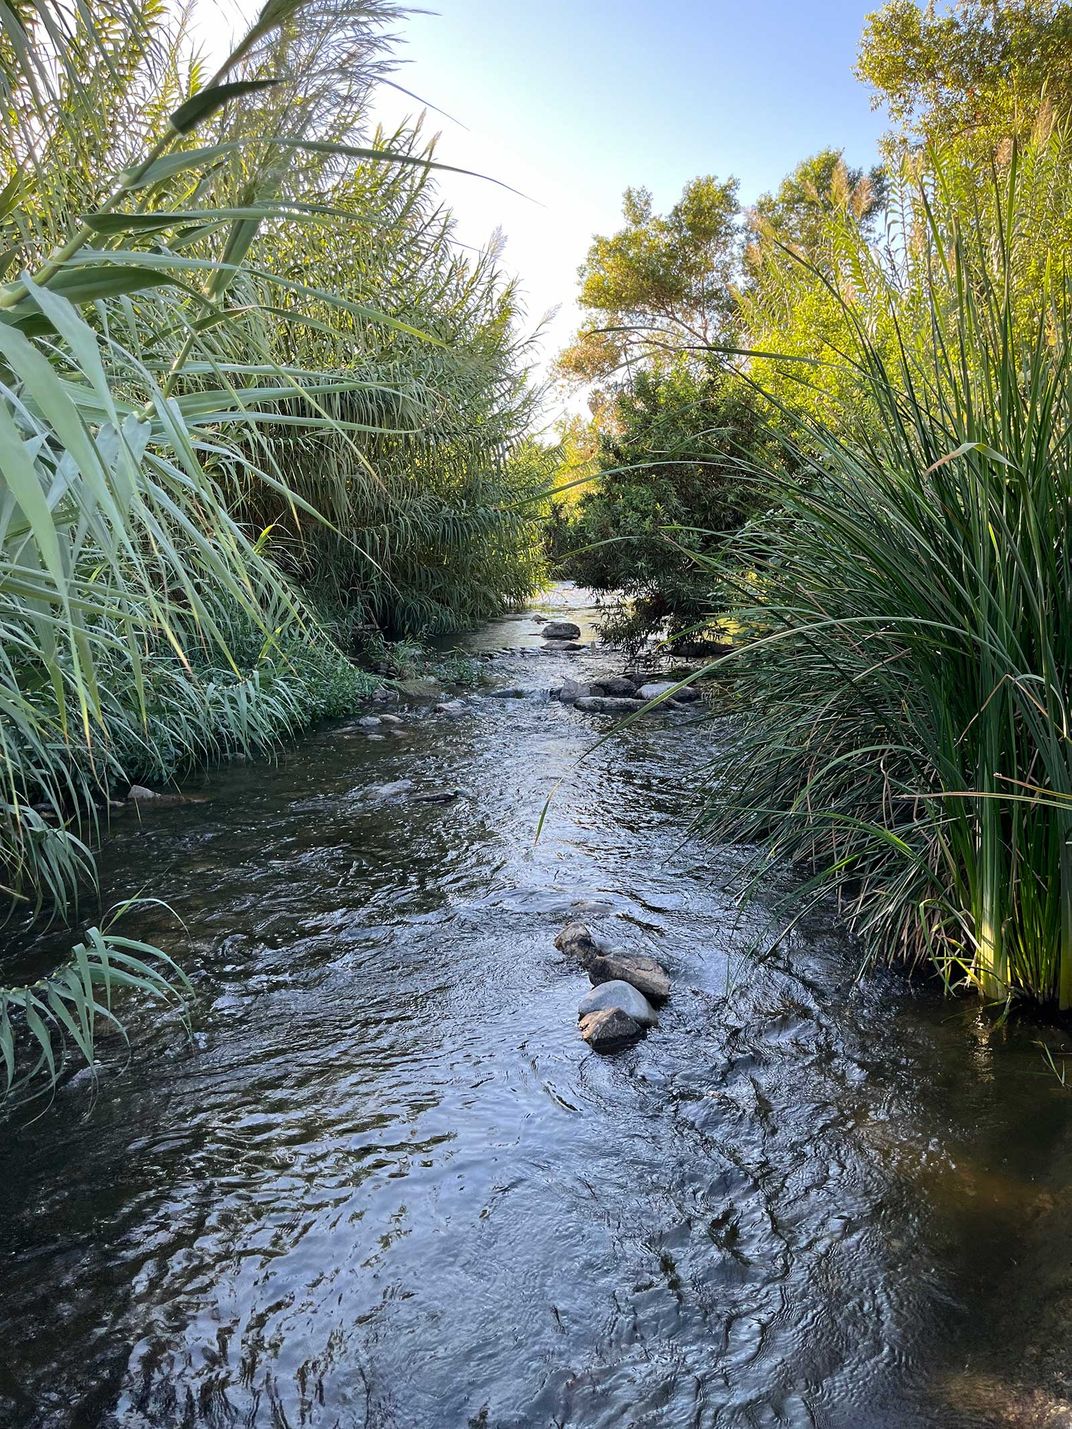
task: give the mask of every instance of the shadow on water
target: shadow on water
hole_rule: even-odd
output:
[[[0,1202],[5,1254],[0,1422],[20,1429],[266,1426],[790,1426],[1067,1425],[1072,1259],[1072,1105],[1023,1031],[986,1036],[977,1015],[881,973],[854,989],[851,950],[814,918],[769,962],[741,956],[774,914],[758,905],[740,922],[726,888],[737,855],[681,845],[688,790],[700,753],[716,758],[721,726],[697,711],[661,714],[618,734],[580,761],[601,721],[545,700],[563,674],[608,667],[595,652],[538,654],[539,628],[527,614],[480,633],[475,645],[523,647],[488,664],[491,681],[529,690],[527,699],[469,698],[462,718],[414,720],[406,737],[374,742],[350,728],[324,730],[270,766],[237,766],[204,779],[210,802],[118,818],[104,864],[110,897],[161,889],[188,926],[179,948],[200,994],[192,1044],[175,1022],[135,1016],[129,1065],[72,1079],[38,1118],[7,1133]],[[577,1038],[575,1008],[586,982],[552,947],[557,927],[578,911],[613,939],[664,959],[676,983],[660,1027],[630,1052],[599,1060]],[[382,788],[404,779],[461,791],[451,804],[417,804]],[[139,912],[136,935],[174,939],[163,911]],[[558,587],[544,609],[591,615],[578,591]],[[541,841],[533,842],[541,806],[561,780]]]

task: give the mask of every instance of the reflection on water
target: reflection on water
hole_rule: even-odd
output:
[[[163,889],[188,926],[182,953],[199,989],[196,1039],[186,1043],[177,1024],[136,1018],[130,1066],[67,1084],[43,1115],[7,1138],[0,1201],[5,1256],[0,1423],[24,1429],[65,1426],[401,1426],[900,1426],[1065,1425],[1072,1276],[1072,1145],[1067,1098],[1024,1032],[982,1039],[976,1016],[882,973],[854,991],[852,952],[814,918],[770,961],[741,956],[774,923],[761,906],[739,921],[726,886],[739,855],[681,845],[686,790],[701,750],[715,757],[725,729],[696,710],[661,715],[618,734],[581,761],[599,724],[540,695],[567,672],[607,668],[600,656],[523,653],[488,662],[492,681],[532,691],[526,700],[471,699],[464,718],[417,721],[409,737],[375,743],[344,729],[325,730],[272,766],[237,767],[204,780],[211,802],[120,820],[107,858],[110,896]],[[618,942],[659,955],[676,979],[660,1028],[627,1054],[599,1060],[577,1039],[575,1006],[586,984],[552,947],[557,927],[578,910]],[[417,804],[374,789],[403,779],[462,791],[451,804]],[[474,643],[538,647],[538,627],[528,617],[501,622]],[[169,937],[164,913],[145,910],[137,934]],[[585,611],[579,593],[564,588],[545,607]],[[541,806],[561,780],[542,839],[533,843]]]

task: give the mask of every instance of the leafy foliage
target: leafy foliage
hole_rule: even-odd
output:
[[[712,551],[727,532],[737,528],[752,508],[754,487],[740,477],[743,464],[756,461],[762,426],[752,391],[741,380],[713,372],[698,372],[684,361],[667,370],[641,370],[614,403],[613,423],[600,439],[600,480],[582,497],[568,532],[575,551],[566,561],[566,570],[579,582],[601,592],[625,597],[629,620],[617,623],[618,633],[634,640],[665,627],[672,636],[705,619],[710,612],[711,584],[709,571],[697,558]]]
[[[913,0],[892,0],[869,17],[860,48],[858,74],[876,90],[876,102],[885,102],[894,121],[915,135],[932,140],[977,136],[987,146],[1009,133],[1030,131],[1043,98],[1061,115],[1072,105],[1072,6],[1065,0],[957,0],[947,8],[922,7]]]
[[[581,271],[580,306],[592,313],[593,323],[560,358],[560,368],[571,377],[590,380],[609,376],[628,359],[685,345],[707,345],[732,331],[735,309],[731,288],[738,272],[742,237],[735,179],[724,182],[709,175],[692,180],[667,215],[655,214],[648,189],[628,189],[623,198],[624,227],[612,236],[596,236]]]

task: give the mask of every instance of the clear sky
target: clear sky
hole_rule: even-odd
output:
[[[843,148],[850,164],[871,164],[885,121],[870,109],[868,90],[851,73],[865,17],[880,0],[691,0],[540,0],[422,0],[438,11],[412,14],[401,23],[398,81],[456,120],[429,113],[429,127],[442,132],[440,158],[507,181],[530,197],[527,202],[477,180],[443,176],[442,189],[459,217],[461,239],[483,244],[498,227],[506,236],[503,265],[521,276],[531,323],[560,308],[543,344],[546,357],[563,345],[576,325],[576,274],[592,235],[619,227],[621,191],[628,185],[648,186],[660,208],[670,206],[687,180],[701,173],[738,176],[745,204],[775,185],[801,159],[827,145]],[[238,0],[201,0],[205,30],[231,24]],[[413,101],[385,90],[378,109],[388,124],[418,109]]]

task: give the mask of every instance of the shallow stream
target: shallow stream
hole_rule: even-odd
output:
[[[0,1183],[0,1424],[19,1429],[262,1429],[463,1429],[817,1425],[853,1429],[1072,1424],[1072,1095],[1046,1067],[1029,1027],[992,1035],[977,1011],[885,972],[855,984],[853,948],[814,917],[765,959],[747,951],[776,931],[773,902],[739,917],[728,887],[742,855],[683,842],[697,767],[731,736],[728,724],[697,708],[648,717],[582,757],[612,720],[547,702],[548,686],[614,665],[598,652],[539,654],[540,630],[528,612],[474,636],[475,649],[514,648],[486,663],[489,684],[527,689],[524,700],[468,695],[463,715],[414,718],[405,736],[373,740],[355,728],[324,728],[270,764],[237,765],[191,783],[209,802],[117,816],[104,863],[108,898],[159,891],[187,923],[181,937],[159,908],[128,920],[131,935],[170,941],[197,984],[196,1037],[138,1012],[128,1064],[70,1080],[33,1120],[6,1129]],[[659,956],[676,980],[660,1026],[631,1051],[600,1059],[578,1039],[575,1007],[588,982],[552,945],[559,927],[578,914],[614,942]],[[592,624],[582,593],[565,587],[537,608]],[[420,804],[391,784],[460,790],[450,803]],[[555,791],[541,839],[534,841],[541,808]]]

